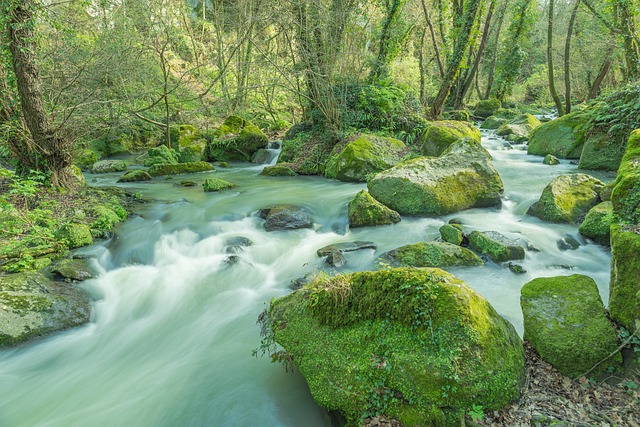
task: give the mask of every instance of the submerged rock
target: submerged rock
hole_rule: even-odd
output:
[[[484,264],[482,260],[473,252],[465,248],[452,244],[444,242],[422,242],[413,244],[406,245],[383,254],[378,260],[391,266],[418,267],[437,267],[442,268],[458,266],[478,266]]]
[[[600,202],[599,194],[604,185],[602,181],[585,174],[570,174],[559,176],[545,187],[539,200],[530,207],[527,213],[537,217],[545,221],[559,223],[579,223],[585,216],[589,210]]]
[[[117,172],[121,172],[127,170],[127,163],[122,160],[102,160],[93,164],[91,169],[91,173],[96,174]]]
[[[429,125],[420,139],[417,143],[420,147],[421,154],[434,157],[440,156],[449,146],[455,142],[464,138],[469,138],[481,143],[481,138],[480,131],[470,123],[466,122],[447,120],[433,122]]]
[[[259,212],[259,216],[266,220],[264,226],[267,232],[274,231],[289,230],[307,228],[313,228],[313,218],[306,212],[302,208],[290,205],[278,205],[272,207],[261,209]]]
[[[542,163],[546,165],[558,165],[560,162],[558,158],[550,154],[547,154],[544,158]]]
[[[298,175],[293,169],[290,164],[281,163],[271,166],[267,166],[262,170],[261,175],[268,176],[294,176]]]
[[[400,162],[408,149],[403,142],[398,139],[366,134],[360,134],[355,139],[348,143],[337,153],[332,153],[327,162],[325,173],[326,177],[349,182],[365,182],[368,176],[390,168]]]
[[[236,187],[237,185],[228,181],[216,178],[207,178],[203,184],[204,190],[206,192],[214,192],[232,188]]]
[[[337,268],[343,267],[346,263],[346,259],[341,251],[336,250],[331,252],[326,256],[325,263],[329,265],[330,266]]]
[[[363,241],[355,241],[353,242],[346,242],[331,244],[317,250],[317,255],[320,257],[326,256],[335,251],[342,252],[353,252],[366,249],[377,249],[377,245],[373,242]]]
[[[492,162],[490,154],[475,140],[464,139],[454,143],[438,158],[422,157],[404,162],[389,170],[376,175],[368,184],[369,191],[374,198],[402,215],[439,216],[474,207],[501,206],[500,195],[503,191],[503,183]]]
[[[517,242],[508,238],[500,233],[493,231],[479,232],[481,231],[473,231],[468,237],[470,247],[477,252],[488,257],[493,261],[497,263],[513,260],[520,260],[525,258],[525,251],[523,247],[517,244]]]
[[[397,419],[405,425],[456,425],[471,404],[481,405],[487,411],[498,409],[517,399],[524,372],[524,358],[521,342],[513,326],[499,316],[487,301],[458,278],[439,269],[392,269],[373,272],[362,272],[331,277],[318,277],[295,292],[272,302],[264,321],[268,322],[270,337],[284,348],[274,359],[295,364],[304,377],[315,400],[322,406],[342,413],[353,426],[379,402],[382,396],[388,396],[383,410],[386,416]]]
[[[0,308],[2,315],[0,322],[0,347],[16,345],[36,337],[88,323],[90,314],[90,301],[87,293],[83,290],[71,285],[52,281],[40,273],[31,272],[0,276]]]
[[[365,190],[361,190],[349,203],[348,208],[348,214],[349,226],[352,228],[370,226],[387,225],[400,222],[401,218],[397,212],[387,207],[376,200]]]
[[[605,309],[600,297],[596,283],[591,278],[581,275],[536,278],[524,285],[521,291],[521,303],[524,319],[524,337],[540,355],[546,361],[566,376],[573,377],[583,374],[616,350],[617,346],[617,338],[615,330],[607,318]],[[618,353],[597,369],[602,372],[610,365],[617,366],[621,364],[622,356]]]

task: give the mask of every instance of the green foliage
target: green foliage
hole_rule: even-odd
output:
[[[471,408],[470,410],[469,408],[468,414],[474,422],[482,421],[484,417],[484,412],[483,407],[484,406],[480,405],[473,404]]]

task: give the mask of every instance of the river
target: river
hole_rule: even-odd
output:
[[[610,251],[582,239],[573,225],[546,224],[524,213],[554,176],[577,171],[575,166],[566,161],[554,167],[541,164],[542,157],[528,156],[524,150],[505,147],[505,141],[490,132],[483,132],[483,144],[491,153],[505,185],[502,209],[474,209],[439,218],[405,218],[397,225],[347,230],[347,202],[366,185],[339,182],[316,177],[260,177],[261,166],[242,164],[215,172],[146,183],[117,184],[158,200],[143,207],[139,215],[118,226],[113,239],[80,250],[92,256],[100,277],[81,284],[95,299],[91,323],[18,348],[0,350],[0,427],[63,427],[310,426],[331,426],[330,418],[314,402],[303,379],[264,358],[251,357],[260,342],[257,317],[271,299],[288,293],[291,280],[325,268],[315,250],[330,243],[358,240],[374,241],[379,248],[346,254],[347,271],[371,269],[380,253],[410,243],[437,239],[439,227],[453,217],[461,219],[466,230],[496,230],[508,236],[526,240],[541,252],[528,251],[521,265],[529,272],[516,276],[507,267],[490,264],[476,268],[450,270],[482,294],[522,335],[522,316],[519,304],[520,287],[535,277],[582,273],[595,279],[606,305],[608,294]],[[315,218],[315,229],[266,233],[256,210],[279,202],[304,206]],[[210,175],[238,183],[238,188],[219,193],[204,193],[201,186],[187,187],[176,185],[183,178],[201,182]],[[240,236],[250,239],[254,244],[229,255],[229,239]],[[98,186],[116,185],[117,175],[88,175],[88,180]],[[582,244],[575,250],[561,250],[556,243],[568,235]],[[599,174],[599,178],[609,181],[615,176]]]

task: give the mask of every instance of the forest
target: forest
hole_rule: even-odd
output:
[[[640,0],[0,0],[0,366],[0,377],[15,371],[0,402],[0,425],[23,426],[117,425],[430,426],[640,426],[640,123]],[[91,378],[102,383],[91,393]],[[73,398],[56,403],[64,392]]]

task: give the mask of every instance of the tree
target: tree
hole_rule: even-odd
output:
[[[550,94],[556,106],[559,116],[564,115],[564,107],[560,99],[556,89],[554,75],[553,53],[552,49],[553,45],[553,33],[554,11],[554,0],[549,0],[548,28],[547,33],[547,64],[549,87]]]

